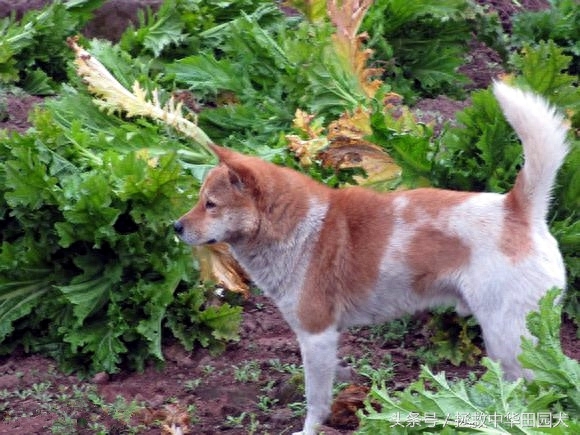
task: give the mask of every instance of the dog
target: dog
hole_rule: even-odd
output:
[[[493,90],[505,116],[523,143],[525,162],[516,179],[513,189],[506,194],[463,192],[426,188],[381,194],[358,186],[334,190],[298,172],[220,147],[212,146],[220,164],[209,172],[201,188],[198,203],[173,225],[181,240],[193,246],[226,241],[233,255],[257,286],[273,300],[297,336],[304,366],[307,413],[302,433],[312,435],[329,415],[340,331],[351,326],[384,322],[402,315],[438,305],[453,304],[461,315],[473,314],[481,326],[487,354],[500,363],[508,380],[532,375],[518,363],[521,336],[527,336],[526,315],[537,307],[539,299],[552,287],[565,288],[565,268],[557,242],[549,231],[546,218],[556,174],[568,151],[564,119],[543,98],[496,81]]]

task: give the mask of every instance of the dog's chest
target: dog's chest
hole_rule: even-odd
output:
[[[265,240],[261,243],[255,243],[250,246],[232,246],[233,255],[246,271],[254,282],[267,296],[274,297],[282,293],[297,292],[302,285],[309,265],[314,244],[317,243],[319,233],[328,207],[313,200],[310,205],[308,213],[302,221],[298,222],[290,236],[282,240]]]

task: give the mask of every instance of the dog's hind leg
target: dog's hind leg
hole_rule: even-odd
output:
[[[522,336],[527,338],[532,337],[526,326],[526,317],[530,311],[537,309],[537,302],[545,291],[538,288],[534,289],[532,285],[526,287],[524,282],[513,284],[516,280],[510,280],[511,286],[497,286],[493,288],[479,289],[478,295],[484,295],[484,298],[477,301],[470,301],[470,306],[481,327],[487,353],[490,358],[501,363],[505,378],[511,380],[521,377],[532,378],[532,372],[521,367],[518,357],[521,352],[521,340]]]
[[[524,377],[530,379],[533,375],[531,371],[521,367],[518,356],[521,352],[521,336],[528,338],[531,337],[526,327],[525,320],[527,312],[523,310],[516,312],[510,311],[504,312],[497,312],[487,313],[484,318],[480,317],[479,322],[482,328],[483,336],[487,353],[490,358],[501,363],[505,378],[509,380],[514,380],[520,377]]]
[[[332,389],[337,363],[337,351],[339,332],[333,327],[319,333],[313,334],[303,331],[297,332],[304,368],[306,397],[307,401],[307,413],[303,431],[297,434],[312,435],[316,434],[316,427],[324,422],[329,415],[332,398]]]

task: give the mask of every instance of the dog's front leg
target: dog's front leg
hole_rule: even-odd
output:
[[[337,349],[339,334],[336,328],[329,328],[321,333],[313,334],[302,331],[297,333],[304,367],[306,397],[307,403],[307,414],[303,431],[293,434],[315,435],[317,426],[323,423],[329,414],[332,397],[332,389],[337,361]]]

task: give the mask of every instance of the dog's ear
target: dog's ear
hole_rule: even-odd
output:
[[[232,186],[241,191],[245,189],[254,192],[258,191],[258,179],[254,173],[250,165],[244,163],[245,159],[245,156],[232,150],[211,143],[210,147],[219,159],[219,163],[227,167],[229,180]]]
[[[215,144],[210,144],[209,146],[210,148],[218,158],[219,162],[222,163],[227,163],[227,161],[240,156],[240,154],[234,151],[224,147],[219,146]]]
[[[254,190],[257,186],[256,177],[252,170],[249,166],[243,164],[243,162],[234,159],[223,164],[227,165],[228,171],[229,179],[232,186],[241,191],[247,188]]]
[[[241,174],[236,170],[228,166],[228,174],[231,185],[238,189],[239,190],[243,190],[244,184],[245,184],[243,180],[242,174]]]

